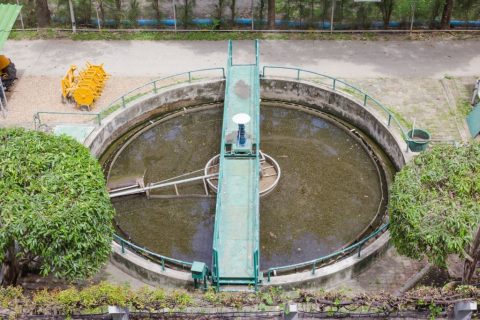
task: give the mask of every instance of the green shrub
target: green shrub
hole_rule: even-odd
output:
[[[70,137],[53,135],[20,129],[0,129],[0,208],[0,262],[8,265],[11,272],[3,278],[3,284],[15,283],[21,270],[32,261],[39,261],[41,275],[52,274],[56,276],[71,279],[85,278],[94,275],[110,256],[113,233],[112,220],[115,213],[105,186],[105,181],[100,165],[85,147]]]

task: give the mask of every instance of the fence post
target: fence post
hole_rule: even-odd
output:
[[[391,123],[392,115],[390,114],[389,113],[387,126],[390,127]]]
[[[284,312],[284,319],[289,320],[295,320],[299,319],[298,314],[298,308],[296,304],[290,304],[286,306]]]
[[[165,260],[162,258],[161,262],[162,270],[163,271],[165,271]]]
[[[188,82],[191,82],[191,73],[189,70],[188,75]]]
[[[367,104],[368,95],[366,94],[365,93],[364,100],[364,106],[368,105]]]
[[[297,69],[297,80],[300,80],[300,69]]]
[[[361,250],[363,245],[363,243],[359,245],[358,249],[358,253],[357,257],[359,258],[361,254]]]
[[[157,94],[157,90],[156,81],[154,81],[153,84],[154,90],[154,94]]]
[[[316,262],[313,263],[312,271],[312,275],[314,275],[316,271]]]
[[[128,320],[129,318],[129,312],[127,308],[124,308],[116,306],[108,306],[108,312],[111,316],[111,319],[114,320]]]
[[[122,254],[125,254],[125,249],[124,242],[125,241],[121,240],[120,239],[121,249]]]
[[[470,320],[472,316],[473,311],[477,311],[477,302],[475,301],[461,301],[454,304],[454,319],[457,320]]]
[[[125,102],[125,98],[126,97],[122,96],[122,107],[125,108],[126,107]]]
[[[333,79],[333,91],[337,90],[336,89],[336,79]]]
[[[222,68],[222,73],[223,79],[227,78],[225,76],[225,70],[226,69]]]
[[[267,273],[267,282],[270,282],[271,273],[270,269]]]

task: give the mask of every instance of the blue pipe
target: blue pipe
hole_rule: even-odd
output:
[[[137,19],[137,25],[143,27],[167,26],[172,27],[176,24],[174,19],[163,19],[159,20],[153,19]],[[282,20],[278,19],[275,22],[276,26],[285,26],[295,28],[306,28],[312,25],[307,22],[303,21]],[[451,27],[467,27],[480,28],[480,20],[471,20],[467,21],[459,20],[453,20],[449,23]],[[192,24],[199,26],[214,26],[214,19],[206,18],[196,18],[191,21]],[[357,26],[355,24],[347,23],[349,24],[334,23],[335,29],[340,30],[350,29]],[[251,25],[253,19],[247,18],[235,18],[235,24],[240,25]],[[330,29],[330,22],[327,21],[322,22],[316,22],[312,24],[317,29]],[[369,27],[373,29],[380,29],[384,27],[384,23],[381,21],[372,21]],[[65,23],[69,22],[68,18],[53,16],[52,19],[54,22]],[[391,21],[389,24],[389,28],[398,28],[401,26],[401,22],[395,21]],[[115,19],[106,19],[103,24],[105,26],[115,26]],[[413,25],[418,26],[426,25],[429,24],[421,21],[415,21]],[[122,20],[120,24],[127,25],[133,25],[133,23],[128,20]],[[257,25],[261,22],[266,26],[267,20],[254,20],[255,24]],[[91,19],[90,23],[93,27],[97,25],[97,19]],[[179,18],[176,23],[181,26],[181,21]]]

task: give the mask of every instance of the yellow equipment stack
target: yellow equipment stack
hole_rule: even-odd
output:
[[[102,64],[100,65],[94,65],[87,62],[85,70],[80,71],[77,76],[75,72],[78,68],[74,65],[72,65],[61,82],[62,88],[62,102],[69,101],[75,102],[77,108],[90,111],[93,104],[101,94],[103,90],[106,81],[109,76],[105,71]]]

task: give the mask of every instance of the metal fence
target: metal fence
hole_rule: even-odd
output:
[[[334,261],[337,259],[356,251],[359,258],[360,257],[362,248],[371,240],[376,238],[388,229],[389,224],[385,223],[380,227],[370,234],[364,238],[349,246],[337,251],[322,257],[312,260],[295,264],[288,265],[284,266],[272,267],[266,271],[267,275],[267,282],[271,282],[271,277],[277,274],[277,272],[296,272],[302,270],[306,268],[311,268],[312,275],[316,273],[316,269]]]
[[[127,248],[128,249],[155,262],[160,264],[162,268],[162,272],[166,270],[166,264],[178,267],[182,269],[189,269],[193,264],[193,263],[172,258],[161,255],[152,251],[148,249],[137,245],[129,241],[128,241],[117,235],[114,235],[114,241],[120,245],[122,254],[125,254]]]
[[[145,0],[95,1],[74,0],[70,1],[48,1],[47,6],[38,11],[35,1],[23,0],[2,0],[1,2],[19,3],[24,6],[16,28],[33,28],[40,26],[68,27],[77,26],[84,28],[137,28],[187,30],[205,29],[210,30],[226,29],[237,30],[260,30],[268,28],[267,16],[268,5],[266,0],[236,1],[234,7],[226,1],[210,0],[195,1],[187,0],[149,1]],[[322,30],[389,29],[406,30],[439,28],[442,9],[435,1],[403,0],[395,1],[392,7],[388,7],[388,2],[368,3],[351,0],[319,0],[297,1],[277,0],[275,28],[282,30]],[[451,28],[474,29],[480,28],[480,4],[476,1],[465,2],[454,1],[452,17],[449,25]],[[388,12],[390,17],[389,22],[384,21]]]

